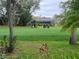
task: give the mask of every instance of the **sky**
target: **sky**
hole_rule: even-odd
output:
[[[59,3],[67,0],[41,0],[40,5],[39,4],[40,9],[33,13],[33,15],[38,16],[55,16],[53,15],[58,14],[62,13],[63,9],[59,7],[61,6],[58,6],[61,4]]]

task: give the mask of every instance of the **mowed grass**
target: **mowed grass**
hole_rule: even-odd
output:
[[[70,34],[69,32],[61,31],[61,28],[57,27],[46,28],[38,27],[40,28],[35,28],[21,27],[14,27],[13,30],[14,34],[16,37],[16,44],[14,52],[12,54],[5,56],[7,59],[79,59],[79,43],[76,45],[69,45],[68,41],[69,39]],[[43,43],[47,43],[48,45],[48,56],[43,55],[39,53],[39,48]],[[7,35],[8,37],[9,33],[8,27],[0,27],[0,39],[2,40],[4,35]],[[79,29],[77,32],[77,36],[79,37]],[[78,39],[79,41],[79,38]]]
[[[17,36],[17,41],[18,39],[21,40],[25,40],[29,41],[32,40],[30,41],[34,40],[32,41],[36,40],[34,41],[38,40],[36,41],[41,40],[46,40],[44,41],[49,40],[49,41],[52,40],[60,40],[58,41],[62,40],[67,40],[69,37],[69,33],[68,33],[64,31],[60,31],[60,28],[53,28],[55,27],[49,28],[44,28],[40,27],[38,28],[34,28],[20,27],[14,27],[13,30],[14,35]],[[9,32],[8,27],[0,27],[0,35],[1,39],[4,35],[9,35]],[[63,36],[63,39],[62,38]]]
[[[64,31],[60,30],[62,29],[58,27],[44,28],[40,27],[36,28],[22,27],[14,27],[13,30],[14,35],[17,37],[17,40],[21,40],[34,41],[38,41],[42,40],[45,41],[43,40],[48,41],[53,41],[51,40],[60,41],[68,41],[70,36],[69,34],[71,33]],[[2,39],[4,35],[9,35],[9,32],[8,27],[3,26],[5,27],[0,27],[0,36]],[[79,28],[77,32],[78,36],[78,40],[79,38]]]

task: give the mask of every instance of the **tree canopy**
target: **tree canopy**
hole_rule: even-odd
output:
[[[39,3],[40,3],[40,0],[11,0],[11,3],[13,3],[13,5],[15,5],[14,9],[16,9],[14,10],[15,12],[14,13],[15,13],[15,15],[14,18],[15,18],[14,23],[16,25],[16,22],[17,24],[23,23],[24,24],[26,23],[32,19],[32,12],[36,11],[37,9],[39,9]],[[2,15],[6,15],[7,14],[7,10],[6,9],[8,8],[6,6],[7,6],[7,0],[0,0],[1,3],[0,5],[0,15],[2,16]],[[19,21],[17,17],[19,16],[20,20]],[[2,20],[5,23],[4,21]],[[22,20],[20,21],[20,20]],[[5,9],[5,10],[4,9]],[[7,22],[7,21],[6,22]],[[22,21],[22,22],[21,22]]]
[[[69,29],[78,28],[79,20],[78,21],[79,17],[79,5],[78,0],[68,0],[67,2],[63,3],[62,7],[64,8],[63,18],[62,23],[63,21],[63,28],[65,29]]]

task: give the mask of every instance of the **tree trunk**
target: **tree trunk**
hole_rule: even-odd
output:
[[[7,0],[7,9],[8,21],[9,33],[9,44],[6,50],[6,52],[10,53],[13,52],[13,43],[12,45],[13,37],[13,22],[11,10],[11,0]]]
[[[73,44],[72,45],[77,43],[77,39],[76,30],[72,30],[74,31],[71,31],[71,34],[69,44]]]

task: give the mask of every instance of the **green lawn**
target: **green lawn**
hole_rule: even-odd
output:
[[[13,54],[11,54],[6,58],[9,59],[79,59],[79,45],[69,45],[68,42],[64,41],[60,42],[62,41],[17,41],[16,48]],[[39,47],[42,46],[40,45],[44,43],[47,43],[48,45],[48,56],[43,55],[42,57],[42,54],[39,53]]]
[[[70,33],[69,32],[61,31],[62,30],[58,27],[54,28],[54,27],[47,29],[49,28],[40,28],[42,27],[36,28],[21,27],[14,27],[13,30],[14,34],[17,38],[16,37],[17,41],[16,40],[17,44],[16,42],[16,48],[14,52],[15,53],[13,53],[9,55],[7,55],[7,59],[79,59],[79,45],[70,45],[68,44],[69,36]],[[48,56],[44,56],[40,55],[39,51],[39,47],[44,43],[47,43],[48,45],[48,49],[49,47],[48,52],[49,52]],[[8,35],[7,36],[9,35],[8,27],[4,27],[6,26],[2,27],[0,25],[0,39],[2,40],[4,35]],[[77,32],[78,38],[79,41],[79,32],[78,34],[79,30],[79,28]]]
[[[35,28],[21,27],[14,27],[13,30],[15,36],[17,36],[17,41],[18,39],[21,40],[34,41],[38,40],[36,41],[40,40],[51,41],[51,40],[60,41],[68,41],[69,39],[69,33],[64,31],[61,31],[61,29],[57,27],[55,29],[54,27],[47,29],[49,28],[41,28],[43,27]],[[1,39],[4,35],[9,35],[9,32],[8,27],[3,26],[5,27],[0,27],[0,35]],[[79,30],[79,28],[77,32],[78,36],[78,40],[79,38],[79,32],[78,34]]]
[[[48,28],[50,29],[46,28],[39,28],[41,27],[37,28],[33,28],[21,27],[14,27],[13,30],[14,31],[14,35],[18,36],[17,37],[17,39],[22,40],[60,40],[58,41],[62,40],[67,40],[69,37],[69,33],[62,31],[60,31],[60,28]],[[0,27],[0,35],[2,39],[2,36],[7,35],[9,35],[9,32],[8,27]],[[62,38],[63,36],[63,39]]]

